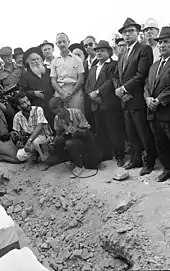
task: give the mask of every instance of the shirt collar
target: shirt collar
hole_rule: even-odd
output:
[[[73,55],[71,51],[69,51],[68,55],[65,57],[69,56],[72,57]],[[59,58],[63,58],[60,53]]]
[[[102,64],[99,63],[99,62],[95,65],[98,67],[104,65],[106,63],[110,63],[111,59],[109,58]]]
[[[131,51],[134,47],[138,41],[135,42],[127,48]]]
[[[170,56],[165,59],[163,58],[162,57],[161,62],[165,61],[165,65],[170,58]]]

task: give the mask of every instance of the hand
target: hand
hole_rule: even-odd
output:
[[[25,145],[24,148],[25,152],[31,152],[31,148],[32,150],[31,145],[32,143],[28,140]]]
[[[4,111],[7,109],[5,105],[4,104],[0,102],[0,108],[3,112]]]
[[[151,111],[155,111],[159,103],[159,101],[158,100],[153,98],[154,97],[147,97],[146,99],[146,103],[148,107]]]
[[[73,94],[69,93],[65,96],[64,101],[65,102],[69,102],[71,100],[72,96],[72,95]]]
[[[36,90],[35,92],[34,90],[34,95],[39,98],[42,99],[44,99],[44,95],[42,90]]]
[[[89,96],[91,100],[95,100],[98,94],[97,95],[96,91],[92,91],[94,92],[89,93]]]
[[[122,98],[124,94],[124,89],[121,87],[120,87],[116,89],[115,92],[116,96],[120,98]]]

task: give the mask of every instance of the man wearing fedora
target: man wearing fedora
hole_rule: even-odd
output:
[[[151,67],[149,73],[148,79],[145,85],[145,97],[148,108],[148,112],[147,116],[152,130],[154,135],[158,154],[160,160],[164,168],[163,173],[158,176],[158,182],[163,182],[170,178],[170,26],[166,27],[163,27],[158,38],[155,39],[157,43],[158,41],[161,58],[161,60],[154,63]]]
[[[93,66],[89,72],[88,78],[86,82],[86,92],[91,100],[92,110],[95,116],[96,136],[101,152],[101,161],[113,159],[113,151],[117,162],[118,167],[124,165],[124,145],[125,137],[124,128],[123,113],[121,109],[121,104],[119,98],[115,95],[112,80],[112,78],[116,70],[117,62],[112,60],[111,56],[113,51],[108,42],[102,39],[97,45],[95,49],[98,62],[95,66]]]
[[[23,68],[23,58],[24,52],[22,48],[19,47],[14,49],[13,58],[15,61],[17,67]]]
[[[45,59],[44,60],[44,64],[46,65],[47,69],[51,69],[51,65],[52,61],[54,58],[53,51],[54,53],[54,44],[50,42],[49,42],[46,40],[44,40],[42,44],[39,45],[39,47],[41,50]]]
[[[130,169],[144,166],[140,172],[140,176],[141,175],[149,174],[153,169],[155,162],[156,153],[156,149],[154,143],[154,139],[147,120],[146,111],[146,104],[143,93],[144,93],[144,88],[145,80],[148,74],[150,66],[152,65],[153,60],[153,56],[151,47],[147,45],[144,45],[138,42],[138,37],[141,26],[132,19],[131,18],[127,18],[123,26],[119,31],[122,35],[124,39],[127,44],[127,49],[124,54],[120,58],[118,64],[119,75],[120,85],[115,91],[116,95],[121,99],[123,104],[125,121],[126,131],[128,138],[128,142],[131,150],[130,161],[125,168]],[[142,152],[144,149],[144,154],[142,158]]]
[[[153,51],[153,63],[159,60],[160,59],[160,55],[158,43],[156,42],[155,37],[156,39],[159,33],[159,27],[157,21],[155,19],[149,18],[146,22],[143,29],[145,39],[146,43],[146,44],[150,45]]]

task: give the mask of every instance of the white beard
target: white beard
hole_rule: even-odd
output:
[[[39,64],[37,67],[37,65],[35,66],[30,64],[30,68],[32,72],[36,75],[41,78],[42,74],[46,73],[45,72],[45,68],[43,64]]]

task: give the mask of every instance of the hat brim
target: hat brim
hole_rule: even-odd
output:
[[[44,57],[42,53],[42,52],[39,47],[33,47],[29,48],[24,54],[23,59],[23,61],[25,67],[27,63],[26,62],[29,56],[33,53],[35,53],[41,56],[41,57],[44,61]]]
[[[45,42],[47,43],[43,43],[39,45],[40,50],[43,46],[48,45],[52,46],[54,50],[54,44],[49,42]]]
[[[14,57],[18,55],[22,55],[23,54],[24,56],[24,52],[17,52],[19,53],[14,53],[12,56]]]
[[[168,35],[164,35],[154,39],[156,41],[158,41],[165,38],[170,38],[170,34]]]
[[[112,47],[108,46],[97,46],[99,47],[95,47],[94,50],[96,51],[98,49],[108,49],[113,50]]]
[[[82,50],[85,56],[85,60],[88,56],[88,55],[82,44],[77,43],[73,43],[75,44],[71,44],[69,47],[69,49],[72,53],[74,51],[72,50],[78,49]]]
[[[141,29],[141,25],[137,24],[130,24],[128,25],[123,27],[118,30],[119,33],[122,34],[124,29],[131,26],[135,26],[138,30],[139,32]]]

